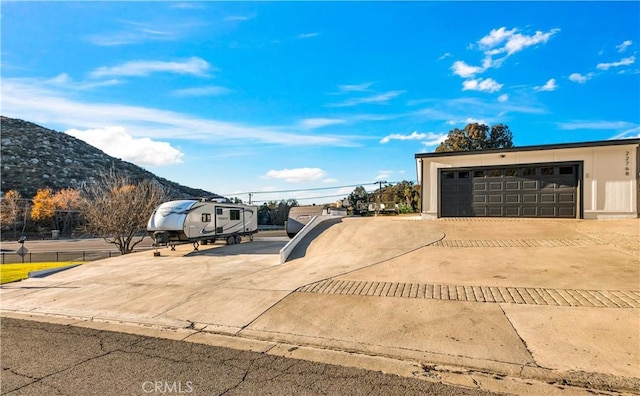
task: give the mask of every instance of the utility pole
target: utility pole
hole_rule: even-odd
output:
[[[252,201],[252,197],[253,193],[251,192],[248,193],[249,199],[249,200],[248,204],[251,205]]]
[[[379,186],[378,203],[377,201],[375,216],[377,217],[378,214],[381,206],[382,196],[382,183],[386,183],[386,181],[379,181]]]

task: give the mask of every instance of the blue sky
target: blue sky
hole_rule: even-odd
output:
[[[334,200],[353,191],[352,185],[416,179],[414,153],[431,152],[452,128],[462,128],[469,122],[509,125],[516,146],[638,137],[640,133],[640,2],[631,2],[145,2],[1,2],[1,41],[2,114],[36,123],[78,137],[108,153],[184,185],[223,194],[254,192],[253,201],[297,198],[304,204]],[[273,191],[323,188],[327,190],[267,193]],[[238,196],[246,202],[247,193]]]

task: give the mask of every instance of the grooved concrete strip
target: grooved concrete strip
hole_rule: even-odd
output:
[[[628,251],[636,254],[640,253],[640,239],[636,236],[631,236],[613,232],[598,232],[582,231],[590,237],[600,241],[600,244],[609,244]]]
[[[514,243],[525,243],[522,245],[508,246],[511,247],[533,247],[542,246],[546,247],[569,246],[604,245],[612,245],[622,249],[636,254],[640,253],[640,234],[634,231],[632,235],[624,234],[613,231],[606,231],[600,230],[601,222],[584,222],[572,220],[562,220],[556,219],[552,220],[557,224],[563,224],[574,230],[586,235],[589,239],[567,240],[546,240],[543,242],[539,240],[519,240]],[[508,222],[515,223],[528,221],[532,222],[549,223],[550,221],[546,219],[495,218],[491,217],[454,217],[450,218],[440,218],[436,221],[447,223],[466,222],[476,223],[474,222]],[[500,242],[506,241],[473,241],[481,244],[472,247],[499,247]],[[442,245],[436,244],[431,246],[455,247],[459,247],[460,241],[451,241],[453,246],[449,246],[446,242]]]
[[[446,239],[437,241],[427,247],[467,248],[468,247],[542,247],[556,247],[579,246],[584,246],[605,245],[609,243],[596,239],[533,239],[511,240],[449,240]]]
[[[478,302],[581,307],[624,308],[640,308],[640,291],[575,290],[571,289],[550,289],[517,287],[467,286],[436,284],[363,281],[328,279],[303,286],[295,291],[303,293],[356,295],[365,296],[427,299]]]

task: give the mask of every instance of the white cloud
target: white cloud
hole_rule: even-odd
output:
[[[408,135],[398,134],[391,134],[384,137],[380,140],[380,143],[385,144],[391,141],[392,140],[421,140],[426,138],[428,134],[424,133],[419,133],[415,131]]]
[[[86,130],[70,129],[64,132],[69,135],[77,138],[101,150],[110,156],[134,163],[141,166],[157,166],[173,164],[182,162],[183,153],[171,146],[169,143],[156,141],[148,138],[135,138],[126,132],[125,128],[121,127],[106,127],[99,129],[90,129]]]
[[[546,32],[537,31],[532,35],[519,34],[517,29],[506,30],[505,26],[500,28],[492,30],[489,34],[478,41],[479,48],[485,51],[486,55],[496,55],[502,53],[509,55],[519,52],[528,47],[547,42],[553,35],[560,31],[560,29],[552,29]]]
[[[599,63],[596,67],[597,69],[602,70],[607,70],[612,67],[627,66],[633,64],[635,61],[635,56],[629,56],[631,57],[624,58],[617,62],[605,63]]]
[[[640,126],[635,126],[616,135],[611,138],[614,139],[629,139],[636,138],[634,139],[640,138]]]
[[[619,53],[625,52],[627,48],[632,45],[632,41],[630,40],[625,40],[625,41],[615,47],[617,48]]]
[[[444,54],[438,58],[438,60],[442,60],[452,56],[454,56],[450,53],[448,52]]]
[[[516,28],[508,30],[504,26],[497,29],[492,29],[490,33],[478,40],[477,44],[479,49],[483,51],[485,56],[482,62],[482,66],[473,66],[469,65],[463,61],[455,61],[450,69],[457,75],[463,78],[468,78],[484,72],[491,68],[500,67],[506,58],[529,47],[539,44],[544,44],[555,34],[561,30],[557,29],[552,29],[546,32],[537,31],[532,35],[526,35],[518,32]],[[503,57],[498,59],[492,57],[503,54]],[[474,86],[472,81],[469,86]]]
[[[331,125],[342,124],[347,121],[343,119],[321,118],[309,118],[307,119],[303,119],[300,123],[301,126],[312,129],[315,128],[319,128]]]
[[[404,91],[389,91],[384,93],[378,94],[372,96],[356,98],[348,99],[342,102],[326,105],[332,107],[349,107],[358,105],[363,104],[386,104],[390,100],[404,93]]]
[[[138,136],[153,136],[160,139],[180,139],[214,143],[219,144],[223,142],[262,143],[269,143],[285,145],[315,145],[354,146],[350,137],[300,133],[299,126],[261,126],[196,117],[182,113],[140,106],[131,106],[107,103],[82,102],[68,98],[44,85],[41,79],[15,79],[9,78],[2,81],[2,103],[3,115],[28,120],[46,125],[54,124],[62,125],[66,128],[93,129],[102,128],[106,125],[116,125],[124,127],[129,133],[134,133]]]
[[[479,124],[483,125],[482,124],[486,125],[488,123],[482,119],[475,118],[471,117],[468,117],[464,122],[465,126],[467,124],[472,124],[476,123]]]
[[[638,127],[632,123],[624,121],[571,121],[573,122],[562,123],[558,123],[558,128],[565,130],[595,129],[596,130],[617,130]]]
[[[268,179],[282,179],[288,182],[293,182],[291,183],[314,181],[322,179],[326,176],[326,172],[319,168],[296,168],[294,169],[270,170],[262,177]]]
[[[587,75],[583,75],[579,73],[572,73],[568,78],[570,79],[568,80],[578,83],[583,84],[587,81],[592,78],[594,74],[592,73],[588,73]]]
[[[460,120],[453,120],[447,121],[447,124],[452,125],[460,125],[475,124],[475,123],[483,125],[488,125],[489,123],[485,120],[472,117],[468,117],[468,118]],[[444,136],[443,141],[447,136],[448,135],[444,134],[439,136]]]
[[[518,33],[511,36],[505,45],[505,48],[508,55],[510,55],[520,51],[528,47],[536,45],[542,43],[546,43],[553,35],[559,31],[559,29],[553,29],[547,32],[536,31],[533,36],[529,36],[523,35]]]
[[[509,98],[509,95],[507,94],[503,94],[499,96],[498,96],[497,100],[502,103],[507,102]]]
[[[502,27],[498,29],[492,29],[490,33],[486,36],[480,39],[478,43],[481,49],[487,49],[492,48],[506,40],[510,37],[514,35],[517,30],[515,28],[511,30],[507,31],[505,27]]]
[[[476,74],[484,72],[486,69],[481,67],[471,66],[462,61],[457,61],[452,65],[451,70],[457,75],[464,78],[472,77]]]
[[[194,57],[182,62],[176,61],[172,62],[162,61],[135,61],[127,62],[121,65],[110,67],[101,67],[91,72],[91,76],[97,78],[108,76],[146,76],[152,73],[161,72],[169,73],[186,74],[201,76],[205,76],[207,70],[211,68],[208,62],[198,57]]]
[[[220,86],[205,86],[203,87],[195,87],[176,90],[172,91],[173,96],[186,97],[214,96],[224,95],[233,91],[228,88]]]
[[[465,80],[463,83],[463,91],[468,90],[473,90],[493,93],[500,90],[503,86],[503,84],[499,84],[494,80],[490,78],[484,79],[475,79]]]
[[[92,81],[88,82],[84,81],[77,82],[72,79],[67,73],[61,73],[53,78],[43,81],[44,85],[56,86],[71,90],[86,90],[106,86],[111,86],[123,83],[121,80],[113,79],[106,80],[102,81]]]
[[[429,147],[429,146],[433,146],[438,145],[443,142],[447,138],[448,134],[446,133],[441,134],[431,133],[431,132],[427,134],[427,140],[421,141],[422,145]]]
[[[380,170],[375,177],[375,180],[380,181],[388,181],[388,179],[390,179],[393,173],[393,171],[391,170]]]
[[[353,92],[364,92],[369,91],[370,86],[373,85],[373,82],[366,82],[364,83],[359,84],[343,85],[339,85],[338,87],[340,91],[344,93]]]
[[[539,86],[535,87],[536,92],[537,91],[554,91],[558,88],[556,82],[556,80],[552,78],[547,81],[544,86]]]
[[[239,21],[245,21],[253,19],[258,15],[254,13],[255,14],[247,15],[236,15],[228,16],[224,18],[224,21],[234,21],[232,22]]]
[[[186,10],[197,9],[203,9],[203,8],[202,4],[191,2],[182,2],[178,3],[173,3],[169,5],[169,8],[174,9],[182,9]]]
[[[429,146],[436,145],[445,140],[448,134],[439,134],[431,132],[424,133],[415,131],[410,134],[406,135],[400,134],[391,134],[386,136],[380,140],[380,144],[385,144],[393,140],[420,140],[423,145]]]
[[[46,83],[57,84],[61,85],[70,83],[72,81],[71,80],[70,76],[66,73],[62,73],[46,81]]]
[[[319,36],[319,33],[315,32],[310,32],[312,33],[302,33],[297,35],[296,38],[299,39],[304,39],[311,38]]]
[[[117,46],[135,44],[151,41],[169,41],[176,40],[182,37],[197,24],[192,21],[186,23],[162,20],[139,22],[134,21],[120,20],[122,27],[120,30],[113,32],[106,32],[92,35],[84,38],[87,41],[95,45],[102,46]]]

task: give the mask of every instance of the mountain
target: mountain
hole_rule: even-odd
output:
[[[64,133],[45,128],[27,121],[0,116],[1,156],[0,168],[1,184],[0,190],[4,193],[10,190],[17,190],[25,198],[33,198],[38,189],[51,188],[54,192],[66,188],[79,188],[84,184],[98,179],[112,170],[132,181],[155,180],[166,188],[171,199],[204,197],[219,198],[219,195],[204,190],[187,187],[160,177],[133,164],[110,156],[83,141]]]

